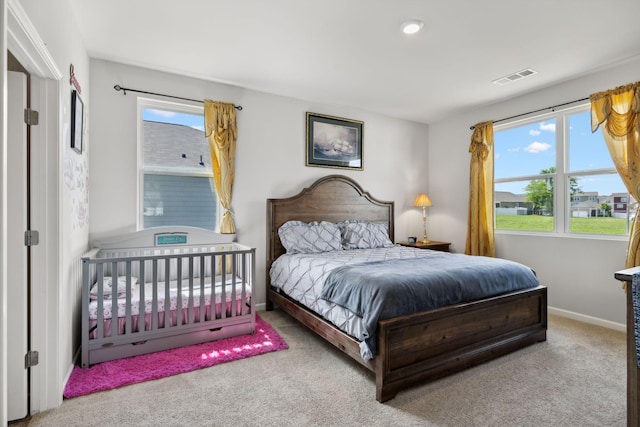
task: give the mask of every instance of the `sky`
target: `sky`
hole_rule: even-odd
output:
[[[556,165],[556,120],[548,120],[533,123],[501,131],[496,130],[494,134],[494,150],[495,154],[494,179],[517,177],[538,174],[543,170]],[[600,129],[596,133],[591,133],[590,110],[568,115],[569,138],[570,146],[568,155],[569,171],[586,171],[600,169],[615,168]],[[579,178],[578,183],[583,192],[596,192],[600,195],[608,195],[612,193],[627,192],[617,173]],[[529,181],[519,181],[517,182],[496,184],[496,190],[522,194]]]
[[[204,119],[203,115],[198,115],[186,113],[163,110],[158,109],[144,108],[143,111],[143,120],[185,125],[204,131]]]

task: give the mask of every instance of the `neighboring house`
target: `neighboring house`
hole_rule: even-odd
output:
[[[597,201],[586,200],[588,201],[572,202],[571,205],[571,216],[584,218],[601,216],[601,210],[600,203]]]
[[[144,120],[143,124],[144,146],[144,203],[144,228],[159,226],[171,225],[181,222],[185,225],[210,229],[214,227],[217,214],[217,199],[211,189],[211,169],[211,160],[209,146],[202,130],[182,125],[150,121]],[[196,210],[199,215],[188,215]]]
[[[605,211],[601,207],[602,203],[608,203],[612,208],[611,215],[616,218],[622,218],[633,217],[636,209],[634,200],[626,193],[615,193],[611,195],[605,195],[601,196],[596,192],[583,192],[572,195],[571,202],[571,217],[594,217],[603,216]],[[494,191],[494,199],[495,213],[503,215],[529,215],[533,214],[533,204],[526,201],[527,194],[515,194],[510,192],[500,191]]]
[[[510,192],[500,191],[494,191],[494,202],[496,214],[507,215],[531,215],[533,212],[533,204],[526,201],[526,194],[515,194]]]
[[[574,194],[571,198],[571,217],[580,217],[584,218],[601,216],[601,198],[597,192],[582,192]]]
[[[611,196],[612,216],[616,218],[625,218],[629,215],[629,218],[633,218],[637,209],[636,202],[628,193],[613,193]]]
[[[598,192],[579,192],[581,193],[577,193],[572,196],[572,203],[575,202],[598,202],[600,199],[600,195],[599,197]]]

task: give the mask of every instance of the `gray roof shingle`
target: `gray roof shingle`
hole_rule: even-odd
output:
[[[211,163],[209,146],[202,130],[183,125],[149,121],[143,121],[144,155],[144,167],[155,167],[189,169],[193,169],[199,172],[206,172],[211,173]],[[201,159],[205,166],[200,165]]]

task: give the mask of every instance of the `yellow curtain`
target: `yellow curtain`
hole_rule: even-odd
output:
[[[615,166],[629,193],[636,201],[640,201],[640,81],[607,91],[597,93],[590,95],[591,107],[591,123],[593,132],[602,126],[602,132]],[[635,217],[630,232],[626,261],[626,268],[640,266],[640,226]]]
[[[233,104],[204,100],[205,135],[208,139],[210,147],[213,175],[217,194],[222,205],[225,210],[222,217],[220,227],[220,233],[233,234],[236,230],[231,209],[232,192],[235,174],[235,156],[237,135],[236,111]]]
[[[469,255],[495,256],[494,224],[493,187],[493,143],[493,122],[489,121],[480,123],[475,125],[469,150],[471,154],[468,226],[465,253]]]

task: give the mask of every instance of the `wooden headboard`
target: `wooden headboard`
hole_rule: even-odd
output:
[[[362,189],[360,185],[350,178],[340,175],[330,175],[319,179],[309,187],[304,189],[298,194],[292,197],[276,199],[267,199],[267,245],[266,276],[267,290],[270,286],[270,280],[269,271],[274,260],[285,252],[278,235],[278,228],[289,220],[297,220],[305,222],[318,221],[326,221],[337,223],[342,221],[355,219],[387,224],[391,241],[394,241],[394,202],[378,200]]]

